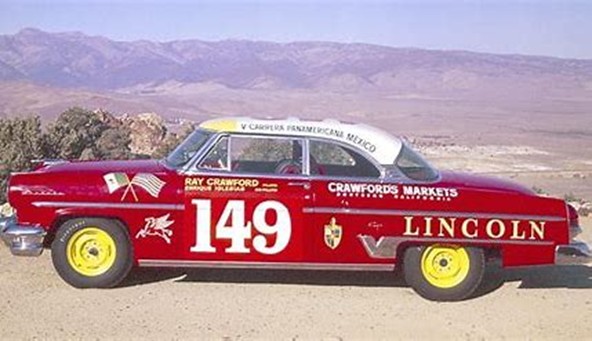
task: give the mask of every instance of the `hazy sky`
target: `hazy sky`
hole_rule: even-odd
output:
[[[52,32],[79,31],[92,35],[101,35],[118,40],[132,40],[145,39],[163,41],[192,38],[207,40],[240,39],[275,41],[281,42],[307,40],[374,43],[383,45],[443,49],[458,49],[488,52],[531,54],[592,59],[592,1],[552,0],[526,1],[494,0],[486,1],[419,0],[413,1],[323,1],[146,1],[133,0],[119,1],[62,1],[0,0],[0,34],[13,34],[25,27],[35,27]]]

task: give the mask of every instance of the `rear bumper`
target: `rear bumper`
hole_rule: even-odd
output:
[[[46,233],[46,231],[40,227],[27,225],[18,225],[14,217],[4,217],[0,219],[0,237],[9,248],[12,254],[16,256],[39,256],[43,250],[43,243]]]
[[[556,249],[556,264],[581,264],[592,263],[592,251],[589,245],[583,241],[575,239],[576,236],[581,233],[581,228],[577,226],[571,228],[570,232],[571,240],[569,244],[565,245],[558,245]]]

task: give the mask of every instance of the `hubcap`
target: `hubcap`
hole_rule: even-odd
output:
[[[438,244],[427,247],[424,251],[421,258],[421,270],[423,275],[428,282],[433,285],[440,288],[451,288],[457,286],[465,280],[469,272],[470,264],[469,256],[465,248],[460,246],[448,245],[442,245]]]
[[[82,275],[92,277],[100,275],[109,270],[115,262],[116,254],[116,249],[115,242],[109,234],[99,228],[93,227],[86,227],[76,232],[69,240],[67,246],[67,258],[70,265],[73,269]]]

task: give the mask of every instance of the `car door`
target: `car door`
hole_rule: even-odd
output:
[[[303,208],[306,202],[311,200],[309,179],[302,174],[303,140],[298,138],[238,135],[228,135],[220,138],[210,151],[196,166],[196,171],[185,177],[185,208],[184,259],[195,262],[215,262],[222,265],[238,266],[263,265],[269,263],[270,267],[301,261],[303,257],[302,227],[304,223]]]
[[[313,222],[307,231],[308,237],[307,257],[316,262],[329,263],[345,267],[371,263],[384,262],[370,257],[364,248],[361,237],[370,235],[377,238],[383,234],[393,217],[372,214],[373,210],[388,207],[392,202],[393,195],[397,190],[397,185],[383,182],[380,167],[362,153],[349,147],[333,141],[312,139],[309,142],[309,157],[312,188],[314,195],[313,207],[306,209],[314,214]]]

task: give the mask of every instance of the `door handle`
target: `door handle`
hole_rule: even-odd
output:
[[[310,189],[310,183],[308,182],[288,182],[288,186],[300,186],[307,190]]]

